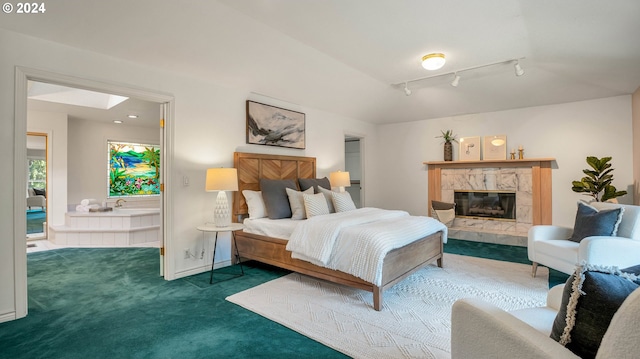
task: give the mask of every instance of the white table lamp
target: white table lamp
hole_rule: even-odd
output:
[[[340,192],[344,192],[345,191],[345,187],[349,187],[351,183],[350,184],[350,179],[349,172],[346,172],[339,171],[335,172],[331,172],[329,177],[330,183],[332,187],[338,187]]]
[[[238,185],[237,170],[234,168],[209,168],[206,173],[206,181],[205,190],[208,192],[213,192],[218,191],[214,213],[214,222],[217,227],[228,227],[231,223],[231,214],[228,202],[226,191],[238,191]]]

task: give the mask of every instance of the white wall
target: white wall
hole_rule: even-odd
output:
[[[28,112],[27,123],[27,128],[29,132],[34,132],[47,133],[48,159],[47,157],[48,171],[47,196],[48,201],[47,216],[48,225],[59,225],[64,224],[64,216],[67,206],[67,184],[68,180],[67,173],[68,159],[67,154],[68,124],[66,114],[33,111]]]
[[[68,187],[68,203],[74,208],[82,199],[91,198],[102,201],[107,199],[108,191],[108,174],[107,167],[108,155],[107,140],[160,145],[160,128],[154,128],[98,122],[89,120],[70,118],[68,126],[68,173],[70,181]],[[145,202],[151,202],[159,207],[159,199],[155,198],[128,198],[126,205],[132,207],[138,207],[147,206]],[[160,117],[159,112],[160,106],[158,104],[158,120]],[[108,200],[109,204],[114,200]]]
[[[577,200],[589,198],[571,191],[571,181],[580,179],[583,175],[582,170],[588,167],[584,159],[590,155],[599,157],[613,156],[614,184],[618,189],[630,191],[627,196],[619,198],[620,203],[632,203],[633,168],[632,143],[631,96],[616,97],[571,103],[436,119],[410,123],[379,126],[380,145],[377,155],[379,160],[387,169],[378,173],[380,182],[386,186],[377,188],[382,196],[376,198],[376,205],[406,210],[415,215],[427,215],[427,174],[425,161],[443,161],[442,141],[437,137],[441,130],[451,129],[460,137],[506,134],[508,151],[523,145],[526,158],[556,157],[557,167],[553,171],[553,224],[573,226]],[[458,158],[458,146],[454,146],[454,160]]]
[[[195,228],[213,216],[214,194],[203,191],[206,168],[217,166],[231,167],[233,163],[233,152],[237,150],[318,157],[318,176],[327,176],[331,170],[344,168],[344,133],[358,133],[375,142],[376,135],[375,126],[342,116],[296,104],[282,106],[306,113],[306,150],[295,150],[245,144],[245,100],[251,99],[276,105],[287,103],[251,93],[253,89],[224,87],[211,78],[197,79],[154,69],[151,63],[142,65],[6,31],[0,29],[0,43],[4,49],[13,49],[13,51],[3,51],[0,66],[0,147],[1,152],[0,163],[4,171],[0,188],[0,226],[8,235],[0,237],[0,321],[16,316],[15,292],[20,286],[15,281],[14,237],[24,237],[25,227],[15,223],[13,185],[14,132],[15,66],[21,66],[129,87],[171,94],[175,97],[173,135],[174,156],[171,177],[173,188],[169,189],[174,204],[168,210],[173,218],[173,228],[170,235],[175,244],[174,263],[178,277],[205,270],[209,260],[186,260],[180,255],[185,247],[194,248],[205,245],[208,254],[212,252],[210,245]],[[223,237],[217,251],[222,256],[215,261],[221,262],[230,259],[229,237]],[[313,50],[290,53],[291,61],[317,55]],[[371,162],[366,176],[373,176],[377,164]],[[184,176],[191,178],[189,186],[182,186]],[[269,88],[262,88],[260,93],[268,93]],[[373,154],[364,158],[374,159]]]

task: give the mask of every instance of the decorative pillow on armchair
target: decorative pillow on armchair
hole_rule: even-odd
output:
[[[437,201],[431,201],[432,209],[432,217],[449,227],[453,224],[455,217],[455,203],[449,203]]]
[[[584,202],[579,200],[573,234],[569,241],[579,242],[583,239],[590,236],[615,236],[616,234],[624,212],[624,208],[620,207],[615,209],[600,211]]]
[[[582,358],[595,358],[603,338],[615,313],[629,295],[640,286],[636,274],[639,270],[638,266],[620,270],[616,267],[608,267],[588,265],[585,264],[577,268],[575,273],[569,278],[565,284],[561,307],[554,321],[550,337],[558,342]]]

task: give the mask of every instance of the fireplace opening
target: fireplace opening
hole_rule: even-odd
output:
[[[495,219],[515,221],[516,217],[515,203],[516,199],[515,192],[491,191],[454,190],[454,200],[456,204],[456,217],[462,217],[488,219]]]

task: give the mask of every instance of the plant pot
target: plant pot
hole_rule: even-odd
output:
[[[453,147],[451,141],[446,141],[444,144],[444,161],[452,161],[453,159]]]

